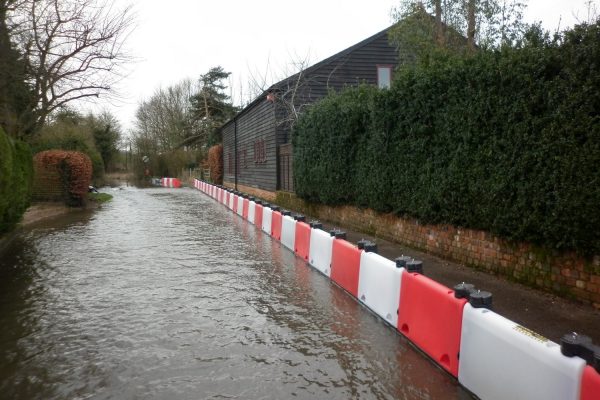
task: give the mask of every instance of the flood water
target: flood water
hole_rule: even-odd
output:
[[[471,399],[455,381],[416,350],[394,331],[343,291],[269,237],[205,195],[190,189],[138,189],[129,187],[113,191],[114,200],[95,212],[71,215],[28,230],[10,244],[0,257],[0,399],[371,399]]]

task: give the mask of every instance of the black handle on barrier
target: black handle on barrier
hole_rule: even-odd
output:
[[[467,283],[463,282],[454,286],[454,294],[455,298],[460,299],[469,299],[471,293],[475,291],[475,286],[472,284]]]
[[[402,255],[403,256],[398,257],[395,259],[396,267],[398,268],[402,268],[406,267],[407,262],[411,261],[412,259],[411,257]]]
[[[472,291],[469,297],[469,302],[473,308],[481,308],[492,309],[492,294],[486,291],[476,290],[477,291]]]
[[[577,356],[586,361],[586,364],[592,366],[600,374],[600,346],[594,345],[591,338],[585,335],[580,335],[574,332],[563,335],[560,341],[561,351],[562,354],[568,357],[572,357]]]
[[[336,238],[337,239],[346,239],[346,232],[340,230],[336,228],[333,229],[329,231],[331,237],[332,236]]]
[[[368,242],[364,244],[364,251],[366,252],[370,252],[377,253],[378,249],[378,247],[376,243],[368,241]]]
[[[406,264],[406,268],[409,273],[416,273],[423,274],[423,262],[419,260],[413,260],[415,259],[408,261]]]
[[[316,220],[309,222],[310,227],[314,229],[323,229],[323,226],[321,222],[317,220]]]

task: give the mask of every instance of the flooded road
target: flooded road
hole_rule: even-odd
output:
[[[365,399],[471,399],[456,382],[408,344],[406,340],[344,292],[281,245],[206,196],[192,190],[124,188],[113,192],[114,200],[92,214],[71,215],[27,231],[11,243],[0,259],[0,399]]]

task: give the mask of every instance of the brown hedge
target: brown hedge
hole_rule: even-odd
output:
[[[92,178],[92,163],[90,158],[84,153],[74,151],[54,150],[50,150],[37,153],[34,157],[34,167],[37,174],[40,171],[55,171],[59,173],[63,185],[62,189],[65,201],[70,205],[77,206],[83,204],[87,192]]]
[[[212,182],[216,184],[222,184],[223,180],[223,148],[222,144],[218,144],[209,148],[208,155],[208,165],[210,169],[210,177]]]

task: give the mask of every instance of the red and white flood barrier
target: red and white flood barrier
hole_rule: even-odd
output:
[[[162,187],[175,188],[180,188],[181,186],[181,182],[179,179],[175,178],[170,178],[164,177],[162,178],[161,179],[161,185]]]
[[[354,297],[409,340],[433,361],[457,379],[461,385],[483,400],[515,399],[520,400],[600,400],[600,347],[594,346],[586,336],[573,334],[565,335],[559,345],[530,330],[511,321],[492,311],[491,294],[475,290],[472,285],[462,284],[449,288],[423,275],[422,263],[406,257],[399,257],[393,261],[379,255],[375,243],[360,240],[356,245],[347,241],[344,232],[337,230],[326,232],[316,220],[308,224],[301,215],[295,215],[243,194],[195,180],[194,187],[212,197],[261,230],[275,239]]]

